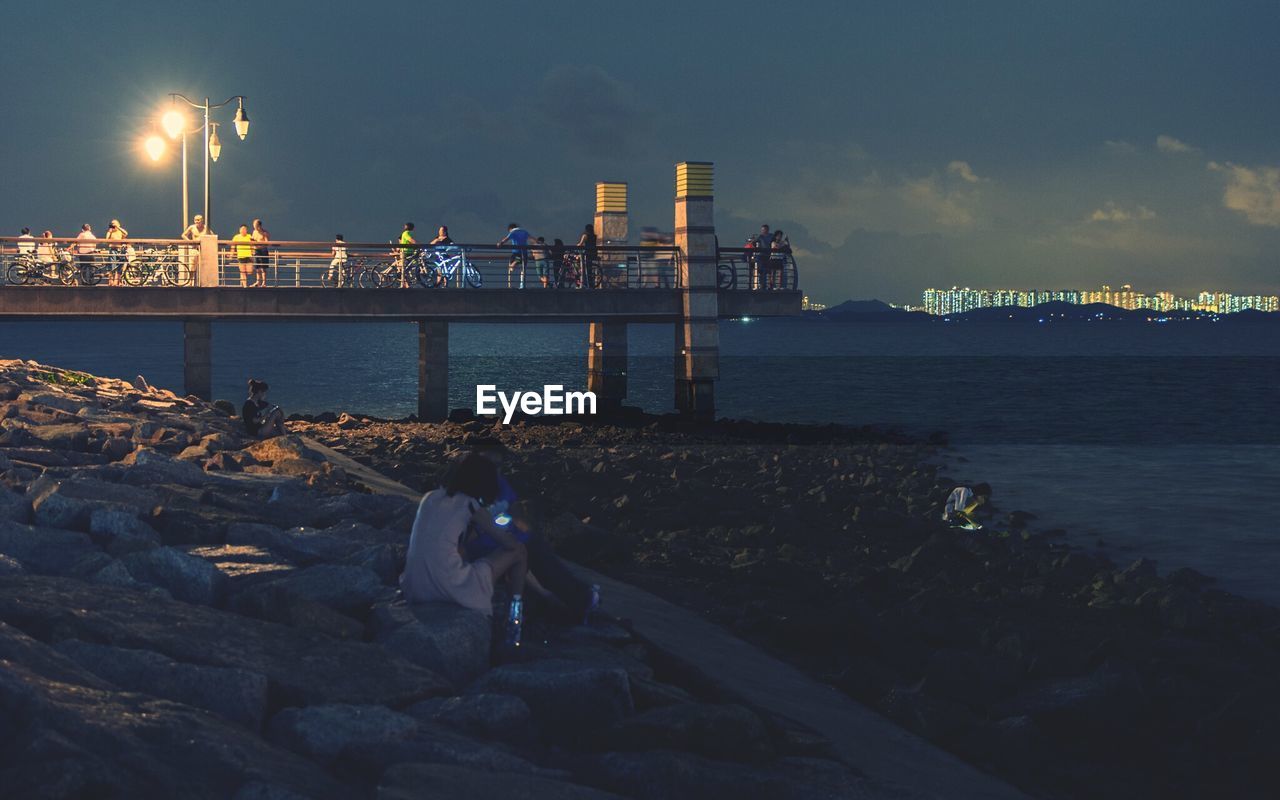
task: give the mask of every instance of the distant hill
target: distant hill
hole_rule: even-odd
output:
[[[1223,321],[1244,322],[1280,323],[1280,313],[1269,313],[1250,310],[1232,314],[1216,314],[1208,312],[1188,311],[1159,312],[1148,309],[1127,310],[1101,303],[1081,305],[1055,301],[1030,307],[999,307],[976,309],[967,312],[935,317],[921,311],[906,311],[878,300],[848,300],[825,310],[804,312],[806,318],[842,322],[917,322],[922,321],[993,322],[1125,321],[1218,319]]]

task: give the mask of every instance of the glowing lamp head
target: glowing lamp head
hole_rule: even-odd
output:
[[[164,154],[166,147],[164,139],[157,135],[153,135],[144,140],[144,150],[152,161],[158,161]]]
[[[166,134],[172,139],[176,139],[187,127],[187,122],[185,117],[181,112],[176,109],[171,109],[162,116],[161,124]]]
[[[234,120],[235,129],[241,141],[246,138],[249,127],[249,119],[243,105],[243,99],[241,99]]]
[[[222,147],[220,140],[217,133],[217,127],[214,125],[209,137],[209,153],[212,161],[216,162],[220,155]]]

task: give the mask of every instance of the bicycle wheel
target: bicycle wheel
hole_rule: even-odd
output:
[[[59,281],[64,285],[68,286],[81,285],[82,273],[78,266],[72,262],[61,262],[57,265],[56,272]]]
[[[322,288],[335,288],[342,285],[347,277],[345,274],[346,269],[341,267],[336,268],[332,267],[321,271],[320,280],[320,284]]]
[[[15,261],[8,266],[7,273],[7,279],[10,284],[17,285],[26,285],[30,279],[30,273],[24,264],[19,261]]]
[[[722,263],[717,266],[717,281],[719,289],[735,289],[737,280],[736,269],[732,264]]]
[[[464,274],[466,285],[477,289],[482,288],[482,277],[478,270],[468,262],[464,266]]]
[[[193,281],[193,274],[190,268],[185,264],[179,261],[171,260],[166,263],[161,267],[162,273],[162,283],[167,286],[189,286]]]
[[[146,268],[141,260],[136,260],[126,264],[123,270],[122,275],[124,283],[132,287],[137,287],[143,285],[146,275]]]
[[[434,264],[415,264],[410,268],[411,270],[409,277],[410,285],[415,281],[424,288],[438,288],[441,284],[441,275]]]
[[[360,288],[367,289],[375,289],[380,287],[381,283],[378,273],[373,269],[366,267],[360,267],[354,275],[354,284]]]

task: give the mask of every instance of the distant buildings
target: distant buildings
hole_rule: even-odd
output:
[[[807,311],[822,311],[827,308],[826,304],[814,302],[812,302],[807,294],[803,296],[802,303],[802,310]]]
[[[1280,310],[1280,300],[1277,296],[1237,295],[1225,292],[1200,292],[1195,299],[1175,296],[1172,292],[1163,291],[1150,294],[1135,291],[1131,285],[1126,284],[1117,289],[1104,285],[1098,290],[1062,290],[974,289],[953,287],[949,289],[926,289],[923,293],[923,310],[932,315],[951,315],[982,308],[1016,306],[1029,307],[1055,301],[1076,304],[1102,303],[1128,310],[1145,309],[1162,312],[1171,311],[1204,311],[1216,313],[1235,313],[1247,310],[1274,312]]]

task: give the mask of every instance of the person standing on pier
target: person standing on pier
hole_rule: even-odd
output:
[[[126,260],[126,253],[124,244],[108,245],[111,262],[111,270],[108,274],[108,284],[112,286],[118,286],[122,284],[122,273]],[[111,219],[105,238],[112,241],[122,241],[128,237],[128,232],[122,226],[118,219]]]
[[[582,266],[582,277],[583,285],[589,288],[601,288],[602,282],[597,273],[598,241],[593,225],[587,224],[577,246],[581,248]]]
[[[244,288],[257,285],[256,272],[255,248],[251,245],[254,240],[247,225],[241,225],[237,234],[233,236],[234,249],[239,268],[240,286]]]
[[[203,215],[195,214],[191,225],[186,228],[181,235],[182,239],[195,244],[183,247],[183,259],[188,272],[193,274],[196,270],[199,253],[198,244],[199,239],[206,235],[213,235],[213,231],[206,225]]]
[[[765,288],[771,255],[773,237],[768,224],[762,224],[758,235],[750,240],[748,257],[750,261],[749,268],[749,289],[755,289]]]
[[[417,243],[413,233],[415,226],[413,222],[406,222],[399,238],[400,247],[398,251],[397,259],[401,281],[401,288],[409,289],[408,276],[408,264],[413,255]]]
[[[266,287],[266,275],[269,256],[269,248],[264,244],[271,240],[270,234],[263,225],[262,219],[258,218],[253,220],[252,240],[258,244],[254,249],[254,255],[255,259],[254,268],[256,275],[256,282],[252,285],[260,287]]]
[[[530,234],[516,223],[509,223],[507,234],[497,244],[501,246],[509,242],[513,247],[508,267],[508,279],[507,288],[512,288],[513,276],[514,271],[519,268],[519,279],[518,288],[524,288],[525,276],[525,267]]]
[[[89,283],[97,247],[97,237],[93,232],[90,224],[85,223],[77,236],[77,241],[73,246],[73,251],[76,255],[76,262],[81,278],[85,283]]]

